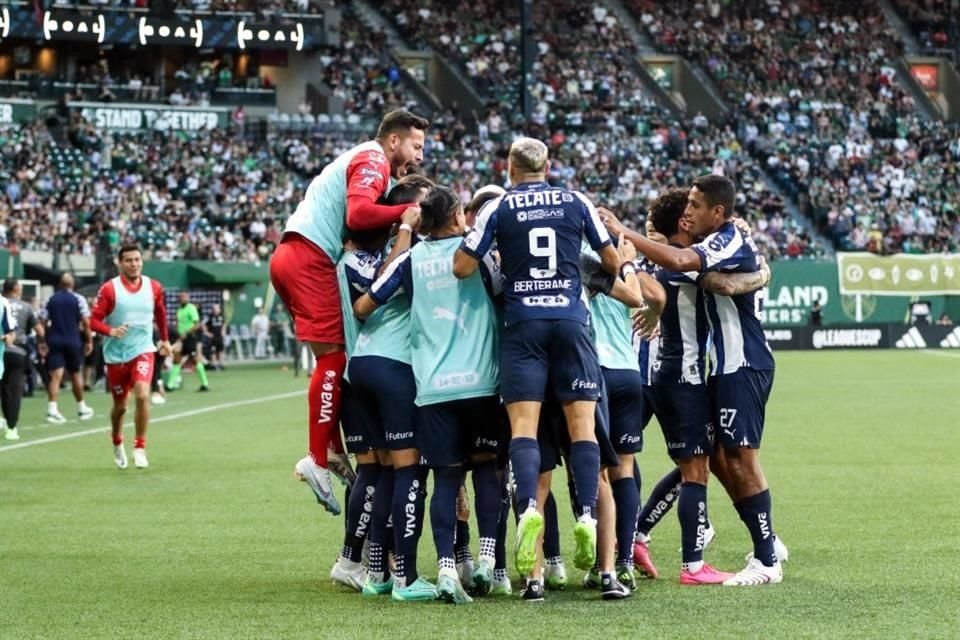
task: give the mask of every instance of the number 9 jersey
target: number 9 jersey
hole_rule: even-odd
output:
[[[552,186],[544,182],[526,182],[518,185],[505,194],[487,203],[478,214],[475,225],[460,247],[468,254],[479,260],[495,245],[499,251],[504,284],[505,326],[529,320],[574,320],[586,325],[588,321],[588,310],[581,298],[580,253],[583,238],[596,252],[611,242],[609,236],[591,202],[580,193]]]

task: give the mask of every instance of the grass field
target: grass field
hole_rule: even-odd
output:
[[[305,486],[292,480],[291,469],[305,448],[303,380],[272,367],[238,369],[211,376],[212,394],[180,392],[156,412],[149,439],[150,470],[116,470],[104,431],[61,440],[53,438],[106,426],[107,397],[99,393],[91,400],[99,415],[93,422],[41,427],[44,402],[27,401],[19,449],[0,441],[0,638],[375,638],[379,637],[512,638],[568,637],[833,638],[957,637],[960,632],[960,576],[951,569],[957,546],[960,431],[960,355],[916,352],[837,352],[833,353],[781,353],[764,446],[764,463],[773,489],[775,527],[792,552],[783,585],[757,589],[682,588],[677,584],[679,533],[673,514],[654,532],[653,553],[664,575],[659,580],[642,582],[633,599],[619,604],[599,601],[597,593],[574,588],[539,605],[488,599],[459,609],[437,603],[405,604],[368,600],[333,587],[327,576],[341,542],[342,520],[325,515]],[[721,569],[740,569],[749,538],[721,491],[713,491],[709,508],[719,533],[706,558]],[[669,467],[657,427],[651,427],[640,463],[649,484]],[[429,528],[421,543],[421,571],[436,576]],[[561,528],[565,550],[572,552],[569,520]],[[570,513],[558,481],[561,515]],[[60,406],[66,416],[73,410],[71,399]]]

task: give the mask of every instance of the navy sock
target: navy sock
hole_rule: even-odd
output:
[[[389,573],[388,571],[387,556],[388,550],[393,548],[393,538],[392,529],[388,527],[391,517],[391,513],[394,490],[394,467],[386,466],[381,468],[379,474],[374,495],[370,535],[370,550],[369,571],[374,574],[382,574],[385,579]]]
[[[495,555],[495,569],[502,570],[506,570],[507,566],[506,555],[506,540],[508,528],[508,523],[511,512],[511,500],[505,477],[501,480],[500,491],[499,516],[496,536]],[[506,470],[502,473],[506,476]]]
[[[575,484],[577,496],[577,510],[580,515],[588,515],[593,518],[596,511],[599,483],[600,459],[600,448],[596,442],[584,441],[576,441],[571,444],[570,451],[570,465]]]
[[[577,507],[578,503],[577,498],[577,492],[573,476],[568,468],[567,484],[569,504],[575,520],[580,514]]]
[[[527,508],[536,506],[537,484],[540,468],[540,454],[538,442],[534,438],[521,437],[510,440],[509,453],[515,483],[515,498],[518,512],[522,514]]]
[[[462,563],[472,559],[469,546],[470,540],[470,531],[469,522],[457,519],[455,530],[455,546],[454,550],[456,563]]]
[[[436,547],[438,560],[441,569],[446,568],[455,569],[454,549],[457,524],[456,515],[456,504],[458,493],[463,480],[463,468],[459,466],[434,468],[434,492],[430,505],[430,513],[434,542]]]
[[[704,538],[703,532],[707,525],[707,486],[691,482],[682,482],[677,507],[681,531],[682,553],[682,563],[689,563],[701,561],[703,556]]]
[[[544,505],[544,521],[543,550],[544,558],[553,558],[561,556],[560,541],[560,537],[557,505],[552,491],[550,491]]]
[[[472,476],[475,498],[475,511],[480,542],[480,556],[494,556],[500,509],[500,485],[497,475],[496,461],[492,460],[473,465]]]
[[[618,565],[632,564],[632,549],[639,505],[639,493],[636,483],[633,478],[622,478],[612,483],[612,490],[616,508],[617,561]]]
[[[749,530],[754,546],[754,556],[766,566],[773,566],[776,562],[772,517],[772,504],[769,490],[765,490],[753,496],[741,500],[734,505],[741,519]]]
[[[424,514],[423,504],[425,493],[419,465],[410,465],[405,467],[395,469],[395,482],[392,507],[397,576],[405,580],[405,584],[409,586],[418,578],[417,567],[417,550]]]
[[[357,464],[356,472],[357,476],[351,496],[347,506],[346,518],[347,522],[347,529],[344,542],[344,557],[355,562],[361,561],[364,542],[370,532],[374,498],[380,470],[380,466],[375,463]]]
[[[681,476],[679,467],[675,467],[662,478],[655,486],[643,506],[638,516],[637,531],[648,536],[650,532],[663,517],[670,511],[680,494]]]
[[[633,477],[637,488],[638,496],[642,494],[642,478],[638,462],[637,461],[636,456],[634,456],[633,461]]]

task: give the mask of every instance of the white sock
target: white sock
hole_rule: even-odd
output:
[[[78,402],[78,409],[81,411],[87,410],[88,408],[85,402],[85,401],[82,400]]]
[[[703,561],[695,561],[697,562],[683,563],[683,569],[691,573],[695,573],[699,571],[703,566]]]
[[[59,413],[57,401],[52,401],[54,402],[48,402],[48,413],[51,414],[55,414]]]
[[[634,540],[644,544],[648,544],[650,540],[650,536],[641,532],[637,531],[635,534]]]

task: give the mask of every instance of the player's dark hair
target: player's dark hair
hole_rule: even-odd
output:
[[[8,296],[8,295],[13,293],[17,287],[19,281],[15,278],[8,278],[4,280],[3,285],[2,292],[4,296]]]
[[[413,203],[420,194],[421,190],[429,191],[434,188],[435,183],[426,176],[410,174],[398,180],[385,199],[386,204],[393,205]]]
[[[488,191],[475,196],[464,208],[465,213],[479,213],[480,209],[487,203],[503,195],[492,191]]]
[[[125,253],[132,252],[136,251],[142,254],[142,250],[139,244],[133,243],[127,243],[120,246],[117,256],[119,258],[117,259],[122,261]]]
[[[380,124],[375,138],[380,141],[384,140],[392,134],[406,134],[411,129],[415,129],[425,131],[429,126],[429,121],[412,113],[404,109],[400,109],[389,112],[385,115]]]
[[[462,207],[460,199],[454,191],[448,187],[436,186],[420,204],[421,208],[421,216],[420,231],[427,234],[441,230],[448,226],[450,221]]]
[[[733,217],[736,194],[736,188],[734,182],[728,177],[711,174],[706,174],[695,179],[692,186],[697,188],[703,194],[708,207],[724,206],[724,219]]]
[[[679,222],[683,215],[686,207],[689,193],[688,188],[669,188],[659,196],[649,208],[648,217],[655,230],[668,238],[676,234],[679,228]]]

